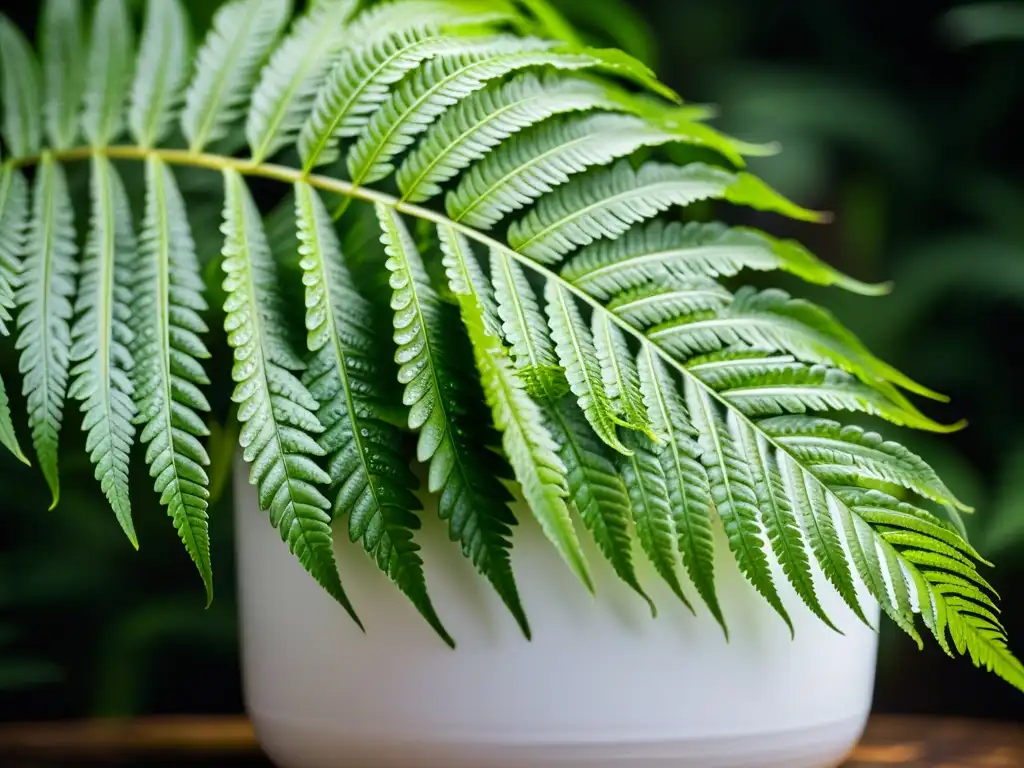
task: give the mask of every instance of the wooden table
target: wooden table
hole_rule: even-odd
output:
[[[87,765],[116,766],[140,765],[209,766],[213,768],[269,768],[270,762],[261,755],[251,725],[243,718],[161,718],[121,721],[100,721],[0,726],[0,765],[10,768]],[[1004,724],[950,719],[877,716],[873,718],[862,742],[854,751],[843,768],[1024,768],[1024,724]]]

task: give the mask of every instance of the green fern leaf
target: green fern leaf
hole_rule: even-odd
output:
[[[20,284],[21,263],[20,256],[24,247],[24,237],[27,220],[27,185],[22,175],[7,166],[0,170],[0,336],[6,336],[10,332],[6,324],[12,320],[10,312],[16,307],[15,290]],[[0,379],[0,443],[25,464],[29,463],[18,442],[11,415],[9,400],[2,379]]]
[[[481,401],[481,394],[462,370],[461,360],[442,361],[444,374],[450,386],[443,399],[452,428],[446,441],[431,462],[430,489],[441,493],[440,506],[441,517],[450,521],[452,538],[462,542],[464,553],[493,585],[517,621],[525,636],[529,638],[531,633],[516,586],[509,556],[512,528],[517,522],[509,507],[510,495],[500,480],[512,478],[511,470],[499,455],[489,449],[499,444],[486,415],[470,405]],[[467,241],[451,229],[438,228],[446,273],[463,276],[456,279],[456,286],[482,285],[482,275],[474,276],[475,258]]]
[[[39,66],[30,44],[21,32],[6,16],[0,15],[0,101],[4,106],[4,114],[0,132],[10,151],[16,157],[30,156],[38,152],[42,138],[40,95],[41,91]]]
[[[494,248],[491,253],[491,273],[504,335],[511,346],[511,355],[519,374],[532,396],[558,398],[567,391],[564,372],[556,354],[554,345],[548,332],[547,323],[537,301],[536,295],[521,267],[500,250]]]
[[[187,92],[182,117],[182,129],[193,153],[201,151],[209,144],[225,137],[232,122],[238,117],[248,100],[260,68],[291,13],[291,0],[236,0],[220,7],[214,17],[212,27],[196,57],[196,74]]]
[[[464,49],[454,54],[431,59],[410,74],[391,94],[370,119],[361,136],[348,154],[347,165],[353,182],[357,184],[371,183],[385,178],[395,170],[391,161],[405,149],[447,109],[461,99],[486,86],[488,82],[520,69],[561,61],[558,55],[550,51],[551,43],[540,40],[498,36],[469,42]],[[570,57],[565,66],[586,67],[586,61],[579,57]]]
[[[87,434],[86,448],[95,467],[95,474],[124,532],[137,549],[138,543],[132,520],[128,485],[129,457],[135,434],[132,423],[136,414],[131,377],[133,359],[128,349],[134,337],[130,329],[132,272],[136,259],[136,245],[129,203],[122,181],[110,161],[97,153],[93,158],[91,186],[92,214],[75,311],[77,318],[73,327],[70,359],[76,363],[70,372],[73,379],[68,396],[81,402],[83,429]]]
[[[575,51],[556,51],[549,41],[526,38],[495,36],[477,42],[456,55],[443,56],[429,61],[410,75],[372,117],[361,137],[349,153],[347,166],[355,184],[371,183],[385,178],[395,170],[392,161],[450,107],[495,80],[517,71],[540,66],[562,70],[578,70],[590,68],[619,69],[618,62],[610,62],[603,52],[586,49]]]
[[[632,519],[632,506],[626,487],[615,466],[605,445],[598,439],[573,398],[564,397],[555,402],[545,403],[543,411],[565,467],[571,505],[593,537],[602,553],[620,578],[649,604],[653,615],[657,615],[655,605],[640,585],[634,566],[630,528]]]
[[[545,299],[551,335],[555,342],[558,358],[581,408],[599,438],[610,447],[621,454],[630,455],[632,451],[624,445],[617,435],[617,426],[622,422],[615,414],[612,402],[606,390],[594,338],[584,322],[573,297],[553,280],[545,285]]]
[[[713,280],[707,279],[678,279],[672,278],[656,283],[646,283],[615,295],[607,305],[608,309],[633,326],[647,328],[680,316],[702,312],[719,311],[732,301],[732,294]]]
[[[693,612],[693,607],[685,595],[677,573],[678,554],[677,538],[666,477],[655,446],[649,439],[635,433],[627,432],[623,439],[631,455],[615,457],[619,472],[626,486],[631,504],[632,518],[643,550],[655,569],[677,597]]]
[[[844,426],[836,422],[824,419],[793,416],[782,416],[760,421],[758,426],[776,442],[787,449],[794,458],[825,482],[830,482],[830,478],[847,478],[851,476],[898,485],[940,504],[950,504],[964,511],[971,511],[971,507],[962,504],[945,485],[931,467],[918,456],[897,443],[885,441],[878,435],[855,426]]]
[[[620,239],[600,241],[582,251],[564,266],[561,274],[576,286],[601,299],[651,283],[659,284],[676,279],[686,280],[733,276],[744,269],[765,271],[784,270],[810,283],[828,286],[834,285],[862,295],[879,295],[888,291],[888,285],[870,285],[850,278],[820,260],[795,241],[776,239],[754,230],[742,228],[728,228],[718,223],[683,223],[655,220],[643,226],[632,228]]]
[[[28,186],[21,173],[5,165],[0,170],[0,335],[7,336],[9,332],[7,325],[12,319],[12,313],[16,306],[15,290],[21,286],[21,276],[22,268],[21,258],[25,245],[25,232],[28,222]]]
[[[103,43],[91,46],[87,64],[87,72],[82,121],[85,135],[91,145],[105,146],[123,131],[124,109],[132,78],[134,51],[133,31],[124,0],[100,0],[93,15],[91,39]]]
[[[171,171],[162,161],[152,156],[146,164],[146,212],[141,236],[133,312],[135,388],[142,442],[148,445],[145,459],[161,498],[186,549],[202,577],[210,603],[213,596],[210,545],[207,517],[210,496],[207,469],[211,459],[199,439],[209,435],[202,415],[211,409],[200,387],[210,384],[200,361],[211,357],[201,337],[208,330],[201,316],[207,311],[200,268],[182,197]]]
[[[189,76],[190,48],[190,33],[187,18],[179,0],[147,0],[146,17],[131,95],[128,122],[131,135],[138,144],[147,147],[154,146],[165,138],[183,98],[183,92]]]
[[[235,170],[225,170],[224,253],[225,328],[235,361],[232,377],[236,384],[233,400],[238,406],[238,419],[242,426],[239,437],[244,459],[252,465],[250,480],[258,489],[259,503],[303,567],[358,622],[354,610],[342,586],[336,566],[331,529],[330,503],[316,486],[329,484],[330,478],[314,460],[324,452],[313,436],[323,434],[323,427],[314,413],[320,405],[292,372],[304,369],[303,361],[289,347],[274,267],[259,213],[241,176]]]
[[[495,426],[502,435],[503,447],[522,490],[523,496],[548,539],[588,590],[593,592],[594,588],[588,565],[574,528],[566,501],[570,496],[566,468],[558,454],[558,446],[546,425],[543,412],[527,392],[524,383],[517,373],[507,350],[496,333],[488,327],[480,300],[473,302],[462,301],[463,318],[471,343],[487,402],[491,409]]]
[[[261,162],[283,147],[292,143],[301,129],[334,60],[348,43],[345,25],[356,4],[356,0],[334,0],[313,7],[295,21],[289,34],[275,50],[261,75],[252,97],[246,128],[246,134],[254,162]]]
[[[344,52],[329,74],[300,133],[297,146],[306,171],[318,166],[332,163],[340,157],[339,146],[342,139],[360,136],[376,111],[390,96],[392,86],[425,61],[441,55],[454,55],[471,44],[460,38],[455,28],[445,35],[438,35],[438,28],[424,24],[413,26],[411,19],[407,19],[408,28],[400,28],[387,36],[381,36],[378,30],[366,30],[371,36],[361,47]],[[366,21],[362,18],[353,25],[352,36],[358,35]]]
[[[82,6],[80,0],[45,0],[41,14],[39,37],[45,87],[43,110],[47,134],[54,149],[61,150],[72,146],[77,138],[79,130],[80,107],[84,93],[86,70],[86,47],[83,33]]]
[[[464,410],[458,419],[460,393],[451,349],[446,343],[445,326],[440,298],[432,287],[414,242],[404,224],[393,210],[378,205],[377,211],[382,230],[382,243],[389,258],[386,265],[391,275],[392,299],[399,380],[405,386],[404,403],[410,408],[409,427],[418,432],[417,459],[430,463],[430,486],[432,492],[443,491],[440,516],[452,522],[454,534],[463,520],[471,513],[466,506],[476,504],[498,506],[507,501],[495,486],[489,490],[498,496],[487,499],[488,489],[479,485],[480,478],[472,469],[474,455],[487,450],[486,444],[475,444],[469,437],[473,430]],[[506,533],[501,527],[495,528],[492,522],[499,522],[507,530],[511,513],[497,513],[495,519],[483,522],[495,536],[486,544],[490,552],[475,561],[488,567],[485,573],[528,634],[527,627],[508,563],[497,549],[506,550]],[[455,252],[450,249],[459,245],[449,240],[449,259]],[[467,551],[472,543],[462,542]],[[497,561],[487,555],[499,554]]]
[[[784,291],[773,289],[758,292],[752,288],[744,288],[737,292],[733,302],[717,313],[705,313],[674,319],[652,329],[647,335],[672,353],[685,359],[696,354],[716,351],[727,345],[744,344],[763,349],[790,353],[803,361],[837,366],[857,376],[866,384],[875,388],[902,408],[915,413],[915,408],[896,388],[895,384],[916,393],[944,399],[877,359],[855,336],[840,325],[831,314],[807,301],[792,298]]]
[[[622,332],[605,313],[594,313],[592,320],[592,331],[605,389],[612,411],[622,423],[630,429],[646,432],[653,441],[660,443],[661,437],[650,429],[650,419],[640,387],[638,370],[632,353]]]
[[[746,415],[758,417],[812,412],[841,411],[857,412],[877,416],[897,425],[937,432],[947,432],[950,428],[936,422],[914,410],[908,410],[843,371],[820,365],[808,366],[783,356],[762,356],[731,359],[727,356],[687,365],[689,369],[705,383],[722,393],[724,398]]]
[[[9,400],[2,377],[0,380],[0,444],[7,448],[18,460],[27,465],[31,464],[24,454],[19,444],[12,419]]]
[[[724,422],[707,394],[688,378],[685,383],[688,409],[699,436],[702,462],[708,473],[713,499],[720,518],[724,523],[730,546],[742,572],[756,589],[784,620],[792,633],[794,627],[782,603],[772,579],[765,550],[765,543],[761,535],[761,515],[752,472],[742,452],[737,434],[738,423],[731,411]]]
[[[875,534],[871,527],[864,521],[852,513],[845,504],[838,504],[836,507],[847,547],[850,553],[855,569],[871,595],[878,603],[889,618],[915,641],[919,648],[923,648],[923,642],[914,625],[913,609],[908,599],[900,599],[904,596],[897,590],[890,591],[879,557]],[[779,458],[784,462],[793,461],[787,458]],[[898,583],[904,583],[901,574]],[[801,468],[793,471],[807,472]],[[794,467],[800,466],[793,460]],[[812,477],[812,482],[818,481]]]
[[[555,115],[599,109],[618,110],[628,108],[627,96],[597,79],[546,77],[542,78],[533,73],[526,73],[505,83],[489,87],[470,96],[445,113],[428,131],[418,147],[404,162],[397,175],[397,182],[405,200],[421,203],[440,194],[444,183],[456,177],[474,162],[481,159],[512,136]]]
[[[737,422],[735,430],[739,445],[750,469],[756,495],[767,537],[784,574],[801,600],[822,622],[835,631],[840,632],[824,611],[816,593],[810,568],[810,561],[794,509],[796,502],[789,495],[776,459],[765,438],[757,433],[748,423]]]
[[[17,348],[21,353],[19,368],[23,376],[23,393],[27,399],[29,425],[40,466],[53,495],[53,507],[59,502],[58,447],[68,383],[69,356],[71,339],[69,325],[77,271],[77,250],[73,208],[63,167],[54,162],[51,155],[44,154],[35,176],[33,209],[21,287],[16,296],[19,307]]]
[[[700,460],[700,449],[694,438],[694,432],[688,413],[675,384],[650,346],[644,346],[639,359],[639,376],[641,389],[651,418],[652,429],[664,437],[664,445],[658,449],[658,456],[667,484],[671,512],[678,538],[677,546],[690,579],[711,613],[728,637],[728,631],[714,585],[714,557],[715,553],[712,514],[713,502],[708,475]]]
[[[858,598],[849,560],[842,546],[828,497],[820,484],[808,475],[797,470],[796,465],[785,457],[776,456],[787,497],[792,499],[802,530],[823,573],[852,611],[863,623],[868,624]]]
[[[575,180],[545,198],[524,218],[513,223],[509,231],[509,243],[517,250],[543,263],[555,263],[580,246],[586,246],[602,238],[614,239],[626,233],[632,225],[643,222],[674,206],[684,206],[706,199],[723,199],[732,203],[785,214],[794,218],[817,221],[820,215],[798,207],[746,173],[735,174],[700,163],[693,163],[682,167],[648,162],[636,172],[626,160],[613,167]]]
[[[633,115],[613,114],[595,114],[568,121],[554,121],[527,132],[516,141],[505,144],[469,171],[446,202],[448,213],[455,220],[480,229],[489,229],[513,212],[522,209],[589,168],[629,155],[642,147],[662,145],[676,140],[676,136]]]

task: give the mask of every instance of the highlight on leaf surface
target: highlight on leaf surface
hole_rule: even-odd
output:
[[[799,244],[747,227],[692,221],[692,203],[715,201],[814,223],[829,218],[791,202],[743,169],[743,158],[768,151],[716,132],[704,106],[683,104],[640,62],[622,52],[585,48],[546,2],[403,0],[371,4],[322,0],[296,15],[291,0],[231,0],[221,5],[194,53],[181,0],[150,0],[138,31],[123,0],[96,3],[86,37],[82,2],[47,0],[40,28],[40,56],[11,22],[0,18],[0,336],[12,335],[28,418],[11,409],[9,370],[0,384],[0,445],[23,461],[22,430],[57,504],[59,447],[70,397],[80,402],[88,452],[116,518],[134,543],[129,468],[136,427],[155,490],[211,596],[209,433],[234,434],[208,419],[210,382],[229,362],[210,359],[206,327],[223,323],[229,348],[239,447],[263,511],[309,574],[358,622],[338,572],[333,536],[348,535],[411,602],[444,642],[455,645],[433,605],[417,538],[426,494],[434,494],[449,537],[496,593],[526,638],[533,631],[515,582],[513,498],[518,493],[567,567],[592,591],[592,567],[608,567],[655,611],[640,563],[645,561],[684,605],[709,613],[728,632],[716,585],[715,538],[721,535],[745,579],[791,628],[804,610],[842,631],[821,590],[834,589],[860,621],[865,594],[919,644],[925,635],[1024,690],[1024,668],[1011,652],[982,558],[950,520],[967,510],[923,458],[855,422],[865,415],[901,428],[953,431],[917,406],[913,398],[945,399],[879,359],[827,310],[777,289],[742,286],[750,272],[777,273],[871,297],[890,290],[844,275]],[[208,190],[224,199],[219,239],[211,243]],[[129,197],[121,180],[133,162],[142,164],[143,195]],[[679,144],[700,148],[701,162],[672,162]],[[591,536],[606,563],[588,563],[579,536]],[[218,267],[225,277],[218,292],[208,279]],[[75,220],[88,224],[80,244]]]

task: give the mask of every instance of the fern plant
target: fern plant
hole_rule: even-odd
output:
[[[584,528],[621,578],[647,600],[636,571],[633,540],[684,604],[702,601],[726,630],[714,583],[713,531],[722,526],[742,573],[789,624],[771,566],[774,560],[807,607],[829,625],[810,574],[813,562],[861,619],[858,582],[918,644],[922,624],[948,654],[963,654],[1024,690],[1024,668],[1010,653],[991,589],[977,568],[984,561],[947,518],[967,509],[918,456],[838,417],[857,413],[936,433],[951,430],[920,412],[907,393],[943,399],[875,357],[825,310],[777,290],[727,289],[726,280],[746,270],[774,271],[868,295],[885,291],[840,274],[793,241],[692,218],[690,204],[714,199],[811,222],[827,219],[787,200],[743,169],[743,156],[771,151],[723,136],[706,124],[707,109],[684,104],[643,65],[621,52],[581,47],[542,3],[487,0],[316,1],[296,16],[288,0],[232,0],[221,6],[195,55],[179,0],[149,0],[138,44],[125,0],[98,0],[85,35],[83,9],[74,0],[50,0],[39,32],[41,60],[11,22],[0,21],[4,156],[0,178],[0,332],[15,334],[35,460],[59,500],[58,446],[71,399],[79,401],[89,454],[118,521],[136,547],[128,482],[132,450],[140,443],[157,492],[212,596],[209,538],[207,297],[196,243],[208,240],[180,182],[202,172],[223,177],[222,321],[230,347],[240,446],[264,511],[305,569],[358,621],[337,572],[332,535],[357,541],[448,644],[454,644],[431,601],[416,540],[421,508],[408,440],[454,541],[495,589],[527,636],[531,631],[511,567],[513,482],[552,544],[586,588],[594,588],[577,529]],[[274,181],[289,193],[277,216],[294,224],[290,238],[269,231],[250,184]],[[68,175],[89,165],[88,235],[79,243]],[[5,391],[0,387],[0,441],[25,462]],[[380,244],[343,246],[370,215]],[[691,147],[694,161],[681,165],[659,159],[666,148]],[[135,201],[124,181],[141,164],[144,194]],[[305,315],[286,297],[304,290]]]

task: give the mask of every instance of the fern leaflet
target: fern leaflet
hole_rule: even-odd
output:
[[[239,438],[245,460],[252,465],[249,479],[258,489],[259,503],[292,551],[317,582],[358,622],[353,608],[341,584],[334,556],[329,502],[316,487],[331,481],[314,459],[324,453],[314,436],[322,434],[324,429],[314,413],[320,406],[294,374],[305,366],[288,344],[274,267],[259,213],[240,174],[226,169],[224,222],[225,328],[236,361],[231,375],[236,384],[233,400],[238,406],[238,420],[242,426]]]
[[[84,416],[83,429],[87,434],[86,448],[96,468],[95,474],[123,530],[137,549],[138,543],[132,520],[128,485],[129,457],[135,434],[133,420],[136,414],[131,377],[133,360],[128,348],[134,339],[130,328],[132,267],[136,259],[136,243],[127,196],[121,179],[108,159],[98,153],[92,160],[92,218],[76,305],[77,318],[73,327],[70,359],[76,363],[70,372],[74,380],[67,394],[80,402]]]
[[[146,212],[142,231],[133,310],[135,388],[142,442],[148,445],[146,459],[155,487],[206,587],[208,601],[212,600],[212,574],[207,516],[210,494],[207,470],[210,459],[200,440],[209,434],[202,416],[211,409],[200,387],[210,384],[200,361],[211,357],[201,337],[208,330],[202,316],[207,310],[199,264],[183,200],[171,171],[158,158],[150,158],[146,167]]]
[[[45,0],[41,14],[39,35],[45,88],[43,114],[48,138],[55,149],[66,149],[75,142],[79,131],[80,107],[84,92],[86,69],[86,48],[84,39],[81,3],[77,0]]]

